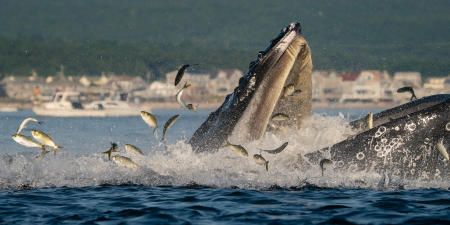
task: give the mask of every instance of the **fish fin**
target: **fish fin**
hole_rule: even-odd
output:
[[[157,128],[159,127],[156,126],[153,131],[153,134],[156,138],[157,136]]]
[[[269,168],[269,162],[268,160],[265,164],[266,170],[267,172]]]
[[[65,147],[62,146],[57,146],[54,148],[55,150],[60,149]]]
[[[191,84],[188,84],[186,81],[185,83],[182,89],[183,89],[187,88],[191,86]]]

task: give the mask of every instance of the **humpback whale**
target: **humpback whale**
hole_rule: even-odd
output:
[[[260,138],[265,132],[270,119],[273,115],[281,112],[288,115],[290,119],[277,123],[300,126],[302,119],[311,113],[312,84],[311,77],[312,64],[309,46],[301,34],[301,28],[299,23],[292,23],[281,31],[279,35],[271,41],[268,47],[263,51],[259,52],[257,58],[250,63],[248,72],[241,78],[233,93],[226,97],[224,103],[215,112],[211,113],[207,120],[196,130],[189,142],[195,152],[215,151],[221,147],[228,141],[232,143],[243,143]],[[298,95],[281,98],[284,87],[293,83],[295,90],[302,90]]]
[[[393,175],[404,180],[420,179],[425,180],[448,180],[450,172],[450,163],[440,151],[438,146],[441,141],[444,146],[450,146],[450,95],[441,95],[421,99],[374,115],[379,125],[350,137],[345,140],[334,145],[299,157],[303,166],[318,166],[321,160],[328,159],[332,161],[334,170],[351,172],[368,171],[374,171],[383,174]],[[423,105],[431,104],[431,100],[441,99],[443,101],[421,109]],[[406,110],[402,113],[401,108],[411,109],[416,107],[420,110],[410,113]],[[391,116],[399,116],[385,123],[380,123]]]
[[[257,59],[251,62],[248,71],[240,80],[238,85],[232,93],[226,97],[224,102],[217,110],[210,114],[206,121],[196,130],[189,142],[195,152],[207,152],[216,151],[228,142],[243,144],[260,138],[274,124],[299,128],[303,120],[310,115],[312,90],[311,77],[312,64],[310,48],[301,33],[300,23],[292,23],[281,31],[279,35],[271,41],[268,47],[259,53]],[[357,130],[357,134],[331,146],[303,155],[299,152],[298,159],[298,167],[306,169],[316,166],[319,172],[324,160],[331,163],[331,168],[338,171],[372,171],[411,180],[419,178],[425,180],[449,180],[450,164],[446,147],[450,146],[450,95],[433,95],[409,102],[373,115],[372,127],[368,127],[364,118],[350,122],[350,126]],[[284,96],[283,91],[286,87],[293,84],[295,90],[300,90],[298,94],[290,96]],[[277,121],[269,121],[272,116],[280,113],[286,114],[288,119]]]

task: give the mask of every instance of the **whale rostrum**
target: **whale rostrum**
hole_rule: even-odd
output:
[[[214,112],[207,119],[196,131],[189,142],[192,146],[193,150],[198,152],[207,151],[215,151],[224,145],[227,140],[233,143],[243,143],[261,138],[265,131],[272,115],[283,112],[288,115],[289,119],[277,123],[299,126],[303,118],[310,115],[312,91],[311,77],[312,63],[310,49],[306,41],[301,35],[301,28],[299,23],[292,23],[281,31],[279,35],[271,41],[268,47],[259,53],[256,59],[250,63],[249,70],[240,80],[233,93],[227,96],[223,104]],[[298,94],[282,98],[283,89],[289,84],[294,84],[294,90],[302,90]]]

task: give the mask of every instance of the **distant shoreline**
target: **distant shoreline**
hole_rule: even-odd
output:
[[[381,103],[337,103],[333,104],[321,103],[313,103],[312,106],[314,109],[345,108],[389,108],[397,106],[403,103],[388,103],[390,104],[385,103],[379,104]],[[175,102],[143,102],[140,106],[140,108],[161,109],[175,109],[180,108],[179,104]],[[10,102],[0,102],[0,111],[7,111],[12,109],[23,110],[29,110],[33,107],[32,103]],[[200,109],[215,109],[221,106],[222,103],[198,103]]]

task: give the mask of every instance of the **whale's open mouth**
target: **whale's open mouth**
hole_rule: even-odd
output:
[[[239,84],[232,94],[228,95],[221,107],[211,114],[190,139],[190,143],[195,151],[213,151],[218,149],[228,140],[233,143],[243,143],[260,138],[264,134],[269,123],[273,126],[279,126],[285,124],[300,125],[301,118],[310,114],[311,110],[311,76],[312,64],[310,50],[306,41],[301,35],[301,28],[299,23],[292,23],[281,31],[279,35],[271,41],[269,46],[263,51],[259,52],[256,60],[251,62],[247,73],[240,79]],[[285,115],[281,121],[271,121],[272,116],[280,113]],[[293,87],[293,93],[286,96],[285,91],[288,86]]]

